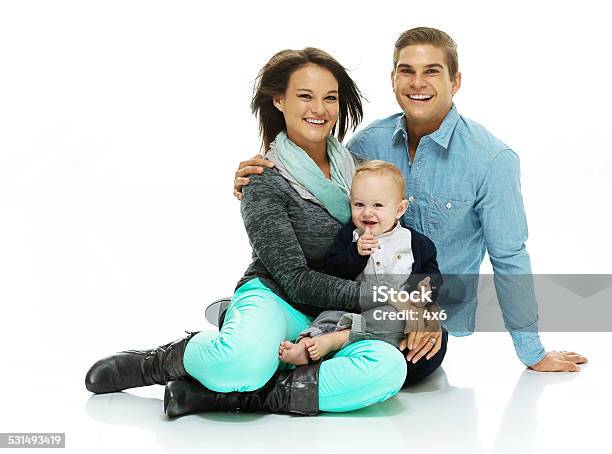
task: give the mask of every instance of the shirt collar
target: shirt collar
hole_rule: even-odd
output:
[[[447,149],[453,132],[459,120],[460,116],[454,103],[445,117],[439,128],[427,136],[445,149]],[[399,134],[403,132],[403,137],[407,137],[406,121],[404,112],[398,119],[393,133],[392,140],[395,141]]]
[[[405,117],[405,113],[402,113],[398,118],[393,132],[392,139],[394,142],[397,138],[401,133],[403,137],[407,137],[407,133]]]
[[[443,121],[438,129],[429,135],[430,138],[441,146],[445,149],[448,149],[449,142],[451,137],[458,122],[460,117],[455,105],[453,104],[450,110],[447,114]]]

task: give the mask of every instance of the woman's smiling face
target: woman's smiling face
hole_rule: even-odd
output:
[[[308,64],[299,68],[291,74],[286,92],[283,96],[274,100],[274,104],[283,114],[289,139],[304,150],[310,150],[313,145],[325,142],[336,122],[339,114],[338,89],[338,82],[332,73],[325,68],[314,64]]]

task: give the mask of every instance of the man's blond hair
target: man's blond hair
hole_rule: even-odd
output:
[[[430,44],[442,50],[445,54],[450,80],[454,80],[455,76],[459,70],[457,46],[454,40],[446,33],[438,29],[427,27],[418,27],[406,31],[401,34],[395,43],[393,57],[393,68],[396,69],[398,63],[399,55],[402,49],[410,45],[419,45]]]
[[[365,176],[374,175],[378,175],[391,178],[399,193],[402,200],[404,198],[405,188],[406,186],[404,177],[400,170],[394,165],[382,160],[370,160],[372,161],[367,161],[357,166],[355,173],[354,180],[360,175]]]

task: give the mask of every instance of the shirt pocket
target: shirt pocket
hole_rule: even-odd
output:
[[[449,239],[457,234],[463,228],[467,228],[470,212],[473,207],[474,201],[465,198],[442,195],[438,195],[430,194],[426,211],[426,234],[431,240],[440,242]]]

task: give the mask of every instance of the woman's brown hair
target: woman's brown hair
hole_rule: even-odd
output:
[[[291,74],[305,65],[314,64],[327,69],[333,74],[338,83],[339,118],[336,124],[332,130],[332,134],[336,135],[339,141],[342,141],[348,129],[354,130],[363,118],[362,101],[362,94],[343,66],[327,53],[317,48],[308,47],[301,50],[283,50],[274,55],[260,71],[255,83],[251,107],[252,113],[258,117],[263,150],[266,151],[278,133],[286,129],[285,121],[282,113],[273,104],[274,99],[283,96],[286,92]]]

